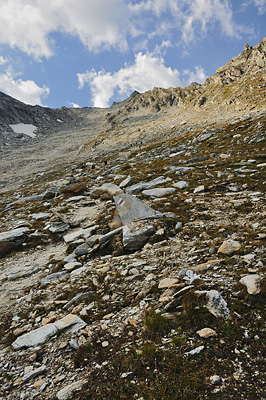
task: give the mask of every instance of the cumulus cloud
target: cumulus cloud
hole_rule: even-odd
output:
[[[161,35],[174,29],[182,33],[183,41],[187,43],[194,39],[199,27],[202,34],[218,23],[223,33],[229,36],[237,37],[239,28],[233,18],[233,14],[228,0],[141,0],[133,2],[126,0],[53,0],[13,0],[0,1],[0,43],[8,44],[13,48],[18,48],[29,55],[39,59],[43,57],[50,58],[53,54],[56,43],[52,40],[52,33],[57,32],[76,37],[91,51],[100,51],[104,49],[117,48],[120,52],[128,49],[128,38],[138,38],[142,41],[144,36],[150,38],[154,35]],[[261,11],[265,5],[265,0],[253,0]]]
[[[189,6],[183,15],[184,24],[182,30],[182,37],[186,44],[187,43],[195,39],[195,32],[200,32],[201,35],[206,35],[208,31],[212,30],[213,28],[217,29],[217,24],[226,36],[238,38],[240,37],[240,33],[244,31],[244,28],[234,22],[233,12],[229,1],[225,0],[193,0],[189,2]]]
[[[166,88],[179,86],[190,83],[196,79],[202,81],[206,78],[203,69],[199,67],[194,72],[184,71],[184,80],[177,69],[173,69],[165,66],[163,58],[149,53],[143,55],[140,51],[135,57],[135,63],[126,66],[113,74],[104,70],[97,72],[93,69],[84,73],[77,74],[80,88],[83,88],[85,84],[89,84],[92,94],[93,103],[95,107],[108,107],[111,98],[116,94],[120,100],[127,97],[135,90],[142,92],[152,89],[157,86]]]
[[[126,35],[129,34],[133,36],[137,34],[134,28],[134,24],[130,23],[130,10],[125,0],[45,0],[19,0],[6,0],[0,3],[0,42],[18,48],[24,52],[36,58],[49,57],[53,54],[53,48],[54,44],[50,34],[53,32],[61,32],[70,35],[77,36],[88,49],[95,51],[104,48],[117,47],[121,50],[126,49],[127,45]]]
[[[4,72],[0,72],[0,90],[17,99],[25,103],[33,105],[42,105],[42,101],[49,93],[49,89],[45,86],[39,87],[34,81],[30,80],[23,81],[22,79],[18,78],[18,74],[14,72],[11,66]]]
[[[200,66],[196,66],[194,71],[186,70],[183,71],[183,82],[185,85],[189,85],[192,82],[202,83],[206,80],[207,76],[205,73],[204,69]]]

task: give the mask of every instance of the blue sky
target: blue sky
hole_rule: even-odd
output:
[[[0,0],[0,91],[29,104],[38,104],[55,108],[65,106],[69,107],[86,106],[108,107],[114,101],[125,100],[135,89],[141,92],[157,87],[188,86],[193,80],[203,84],[207,76],[214,74],[218,68],[242,51],[246,43],[254,47],[266,34],[266,0],[44,0]]]

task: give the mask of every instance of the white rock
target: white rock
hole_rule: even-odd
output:
[[[71,398],[73,392],[77,390],[80,390],[82,387],[86,382],[85,380],[80,380],[69,385],[60,390],[56,395],[57,399],[60,400],[67,400]]]
[[[22,379],[23,379],[23,382],[27,382],[32,379],[42,374],[47,370],[46,366],[41,366],[40,368],[33,370],[25,374]]]
[[[132,183],[132,179],[131,176],[129,176],[123,180],[119,185],[120,188],[124,188],[130,184]]]
[[[172,185],[176,188],[183,189],[188,187],[189,185],[190,184],[186,181],[179,181],[175,183]]]
[[[249,294],[255,295],[260,293],[260,286],[261,278],[259,275],[255,274],[251,275],[248,275],[240,279],[240,283],[246,286]]]
[[[207,338],[211,337],[216,336],[216,332],[213,330],[209,328],[204,328],[198,331],[197,332],[198,335],[203,338]]]
[[[70,347],[74,349],[74,350],[78,350],[79,348],[79,346],[77,342],[74,338],[72,338],[69,343]]]
[[[122,225],[126,225],[134,221],[141,220],[139,219],[159,216],[163,216],[162,215],[147,205],[141,200],[135,196],[128,194],[120,194],[114,197],[114,200],[116,204],[117,210],[121,219]]]
[[[129,193],[133,193],[139,191],[150,189],[154,188],[153,187],[167,183],[172,179],[168,177],[166,178],[162,176],[160,176],[156,178],[149,182],[141,182],[137,184],[127,187],[126,191]]]
[[[187,355],[192,355],[199,354],[204,348],[204,346],[200,346],[190,351],[185,353]]]
[[[205,186],[203,185],[200,186],[194,189],[193,193],[196,194],[197,193],[201,193],[205,191]]]
[[[210,382],[214,385],[218,386],[222,384],[222,378],[221,380],[220,376],[216,375],[214,375],[210,377]]]
[[[206,306],[211,313],[215,316],[217,317],[221,317],[227,319],[229,319],[230,315],[230,312],[225,301],[218,291],[214,290],[212,290],[206,292],[206,296],[208,300],[207,306]]]
[[[174,193],[176,189],[174,188],[157,188],[153,189],[145,190],[142,192],[145,196],[154,197],[162,197],[169,194]]]
[[[84,230],[83,229],[79,229],[74,231],[73,231],[63,236],[63,238],[66,244],[70,243],[74,241],[83,236],[84,232]]]

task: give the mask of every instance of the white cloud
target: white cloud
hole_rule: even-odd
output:
[[[36,58],[49,57],[53,54],[53,46],[54,44],[49,35],[54,32],[60,32],[78,37],[87,48],[94,51],[104,48],[116,47],[122,50],[127,48],[127,42],[126,38],[128,34],[135,36],[134,24],[130,22],[130,9],[125,0],[45,0],[19,0],[5,0],[0,3],[0,43],[7,44],[14,48],[16,47],[28,54]]]
[[[80,88],[83,88],[87,84],[91,87],[93,103],[95,107],[108,107],[111,98],[117,93],[117,97],[121,100],[127,97],[135,90],[142,92],[152,89],[157,86],[166,88],[180,86],[184,84],[188,84],[199,78],[201,82],[206,78],[202,68],[198,66],[194,73],[189,71],[184,72],[184,79],[183,81],[179,71],[165,66],[164,59],[149,53],[143,55],[141,52],[136,55],[134,64],[128,65],[113,74],[102,70],[97,72],[93,69],[81,74],[77,74]]]
[[[72,102],[67,103],[72,107],[75,108],[79,108],[81,107],[77,104]]]
[[[105,49],[115,48],[121,51],[128,49],[128,39],[137,37],[142,41],[146,38],[151,38],[155,35],[161,35],[177,29],[182,35],[185,43],[189,43],[200,30],[204,35],[210,29],[218,25],[224,34],[233,37],[237,37],[239,28],[233,18],[233,13],[228,0],[141,0],[133,2],[126,0],[58,0],[6,0],[0,2],[0,43],[8,44],[13,48],[18,48],[29,55],[39,59],[43,57],[48,58],[53,55],[55,44],[50,34],[57,32],[76,37],[91,51],[99,51]],[[261,11],[265,5],[265,0],[254,0]]]
[[[46,86],[40,87],[33,81],[31,80],[22,81],[24,80],[17,78],[18,74],[14,73],[10,65],[5,72],[0,73],[0,90],[17,99],[25,103],[33,105],[42,105],[42,100],[49,94],[49,90]]]
[[[184,84],[188,85],[193,82],[202,83],[206,80],[207,76],[204,71],[204,69],[200,66],[196,66],[194,71],[186,70],[183,71],[184,78],[183,80]]]
[[[266,11],[266,0],[254,0],[256,8],[257,6],[259,11],[260,14],[264,14]]]
[[[189,8],[183,15],[184,24],[182,30],[182,37],[186,44],[187,43],[192,41],[196,38],[196,33],[200,32],[200,35],[206,35],[210,31],[217,28],[217,24],[226,36],[238,38],[240,37],[240,32],[244,31],[244,28],[235,23],[232,9],[229,1],[225,0],[191,0],[189,3]]]
[[[8,59],[3,57],[4,56],[0,56],[0,66],[6,64],[8,61]]]

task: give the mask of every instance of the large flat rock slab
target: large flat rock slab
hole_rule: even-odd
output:
[[[48,338],[54,335],[58,330],[71,331],[72,333],[76,332],[86,326],[86,323],[81,319],[75,315],[70,314],[65,317],[53,323],[49,324],[27,333],[20,336],[12,343],[13,349],[18,350],[24,348],[34,347],[45,342]]]
[[[161,213],[153,209],[147,205],[141,200],[135,196],[128,194],[122,193],[114,197],[114,199],[122,224],[126,225],[134,221],[137,221],[141,219],[147,218],[158,217],[162,217]]]

